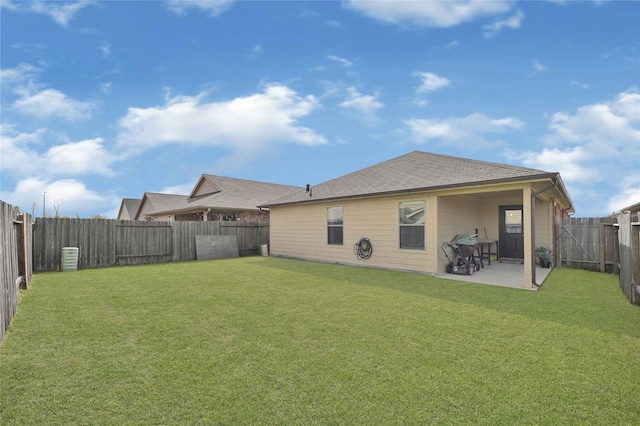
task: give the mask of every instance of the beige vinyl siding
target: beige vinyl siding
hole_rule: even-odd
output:
[[[481,223],[481,203],[479,200],[464,196],[445,196],[438,198],[438,234],[440,245],[445,242],[449,242],[456,235],[466,233],[471,235],[475,233],[475,228],[479,227]],[[447,262],[447,258],[441,248],[439,248],[438,259],[438,272],[444,272]],[[451,249],[445,248],[450,258],[453,260]]]
[[[551,202],[540,200],[536,200],[535,207],[535,247],[544,246],[552,249],[552,238],[553,216],[553,210]]]
[[[409,197],[403,196],[394,196],[345,201],[340,203],[323,203],[271,208],[271,253],[274,255],[395,269],[411,270],[425,272],[433,272],[435,265],[435,221],[433,196],[413,196]],[[399,229],[398,210],[400,201],[413,201],[416,200],[425,201],[427,213],[425,228],[425,250],[408,250],[399,248]],[[326,207],[344,207],[344,245],[327,245]],[[353,251],[353,245],[362,237],[370,238],[373,248],[373,254],[370,259],[358,260]]]
[[[509,184],[473,188],[403,195],[395,195],[327,202],[271,207],[270,238],[272,255],[332,262],[431,273],[444,273],[447,262],[440,245],[449,241],[457,234],[465,233],[474,234],[477,227],[480,238],[485,238],[485,230],[489,239],[499,239],[499,207],[503,205],[524,205],[522,184],[518,185]],[[399,249],[399,209],[400,201],[426,201],[425,250]],[[536,199],[535,209],[536,231],[536,245],[551,245],[552,216],[549,201]],[[327,207],[344,207],[344,245],[327,245],[326,211]],[[358,260],[353,251],[353,245],[362,237],[370,238],[373,248],[371,259]]]
[[[513,205],[522,205],[523,203],[522,196],[518,197],[508,197],[488,200],[483,203],[481,208],[482,214],[481,221],[483,225],[478,229],[480,238],[485,238],[485,228],[486,230],[486,237],[490,239],[499,239],[499,210],[500,206]]]

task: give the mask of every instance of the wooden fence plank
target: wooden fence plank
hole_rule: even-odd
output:
[[[620,271],[619,278],[622,291],[631,303],[640,305],[640,267],[639,242],[640,224],[635,226],[632,222],[632,217],[630,213],[626,212],[621,214],[619,218],[620,225],[619,230],[620,254]]]
[[[32,243],[31,225],[32,219],[30,215],[26,214],[19,215],[19,210],[0,200],[0,344],[17,311],[17,307],[20,285],[26,286],[31,279],[32,271],[29,262],[31,258],[30,254]]]
[[[258,254],[260,245],[268,243],[269,229],[268,222],[159,222],[83,219],[39,218],[35,222],[33,258],[34,270],[38,272],[59,270],[63,246],[79,247],[79,269],[123,265],[177,261],[196,260],[195,235],[238,235],[240,255]]]
[[[606,272],[615,272],[617,268],[616,241],[617,230],[615,226],[615,218],[563,218],[558,221],[556,234],[558,238],[559,256],[559,265]]]

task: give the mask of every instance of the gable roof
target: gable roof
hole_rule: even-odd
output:
[[[215,182],[215,176],[203,174],[194,187],[189,197],[190,199],[199,196],[212,194],[217,193],[223,191]]]
[[[121,204],[117,218],[120,220],[131,220],[135,218],[142,201],[141,199],[130,199],[126,198],[122,200]]]
[[[180,209],[187,205],[187,195],[181,195],[171,194],[153,193],[145,192],[140,206],[135,217],[136,220],[144,219],[144,216],[155,214],[156,211],[162,211]]]
[[[540,170],[504,164],[481,161],[420,151],[414,151],[409,153],[311,187],[311,196],[304,190],[268,202],[263,207],[356,197],[391,194],[401,192],[413,192],[483,184],[514,182],[528,180],[535,178],[559,178],[559,173],[550,173]],[[568,201],[570,200],[562,184],[562,190]]]
[[[219,176],[207,174],[203,174],[200,178],[189,196],[178,196],[185,198],[169,200],[163,205],[153,202],[154,210],[147,213],[155,215],[175,213],[206,209],[219,210],[259,210],[258,206],[268,201],[300,190],[300,187]]]

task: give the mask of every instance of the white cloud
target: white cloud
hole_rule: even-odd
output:
[[[11,68],[5,68],[0,70],[0,78],[2,85],[6,87],[7,85],[11,86],[16,85],[20,86],[33,80],[37,74],[41,72],[41,69],[30,64],[24,63],[20,63],[17,67]]]
[[[73,179],[66,179],[51,181],[41,178],[31,177],[18,182],[13,192],[2,192],[2,198],[13,205],[20,206],[25,211],[30,213],[34,202],[36,206],[35,214],[39,216],[42,212],[42,203],[44,194],[46,203],[45,210],[48,216],[55,214],[54,201],[60,206],[60,214],[64,216],[74,216],[79,212],[84,211],[89,204],[94,209],[110,206],[114,202],[113,197],[102,195],[94,191],[89,190],[83,182]]]
[[[14,11],[35,13],[47,15],[53,19],[59,25],[66,27],[75,14],[85,7],[96,2],[92,0],[83,0],[72,2],[71,1],[61,2],[38,0],[32,2],[16,1],[3,0],[1,3],[2,6]]]
[[[426,106],[428,102],[424,97],[425,94],[444,88],[451,86],[451,81],[434,73],[424,72],[415,72],[414,75],[422,79],[421,85],[416,88],[415,93],[416,97],[414,102],[419,106]]]
[[[215,17],[221,14],[230,8],[234,1],[232,0],[165,0],[165,4],[167,9],[179,15],[183,15],[187,13],[188,9],[198,9],[202,11],[208,12],[210,17]]]
[[[46,169],[49,170],[49,175],[60,175],[75,176],[93,174],[106,175],[106,176],[114,174],[110,166],[117,158],[106,150],[103,145],[104,142],[102,138],[89,139],[78,142],[71,142],[64,144],[51,147],[44,156],[46,164]]]
[[[151,148],[168,144],[188,144],[196,146],[214,146],[228,149],[236,155],[251,158],[281,143],[289,143],[311,145],[326,143],[326,139],[309,128],[300,125],[297,120],[308,115],[320,105],[314,96],[301,97],[284,85],[270,85],[265,88],[263,92],[226,101],[203,103],[204,92],[197,96],[178,96],[167,98],[164,106],[145,108],[129,108],[128,114],[120,120],[121,132],[117,139],[120,147],[130,154],[136,154]]]
[[[601,178],[601,171],[596,168],[585,168],[582,164],[589,161],[593,155],[580,146],[564,150],[557,148],[545,148],[540,152],[526,152],[518,156],[518,159],[527,166],[550,172],[561,172],[562,179],[568,182],[578,181],[582,179],[597,179]]]
[[[441,119],[410,119],[404,121],[410,132],[410,138],[414,143],[422,144],[432,141],[440,141],[446,144],[453,144],[457,145],[462,144],[466,149],[475,148],[479,148],[488,144],[487,136],[491,134],[500,133],[513,130],[518,130],[525,126],[523,122],[516,118],[510,117],[498,119],[493,119],[483,114],[475,113],[465,117],[452,117]]]
[[[538,72],[542,72],[547,70],[547,67],[543,65],[537,60],[535,60],[534,63],[534,70]]]
[[[112,175],[111,164],[117,161],[118,157],[108,152],[104,147],[104,142],[101,138],[84,140],[79,142],[69,142],[52,146],[47,149],[38,149],[45,146],[44,138],[47,132],[44,128],[31,133],[20,133],[16,131],[9,125],[3,125],[0,129],[0,145],[2,153],[1,160],[2,171],[21,178],[28,176],[49,177],[89,175],[89,174]]]
[[[100,92],[104,95],[109,95],[112,93],[113,87],[113,83],[111,82],[106,82],[104,83],[100,83],[97,87]]]
[[[423,79],[419,87],[416,89],[417,93],[425,93],[437,90],[442,88],[449,87],[451,83],[447,78],[441,77],[434,73],[424,72],[417,72],[413,74]]]
[[[619,192],[609,198],[607,205],[608,212],[616,212],[640,202],[640,171],[634,176],[629,176],[622,181]]]
[[[637,162],[640,157],[640,92],[633,88],[628,91],[620,93],[613,101],[591,104],[580,107],[573,113],[560,112],[553,115],[549,122],[550,133],[544,139],[547,146],[540,151],[528,151],[512,157],[528,166],[551,171],[559,171],[571,192],[581,195],[584,206],[578,215],[603,215],[615,210],[614,206],[618,206],[636,197],[640,186],[640,170]],[[592,188],[595,182],[600,182],[598,191]],[[603,211],[605,205],[609,210]]]
[[[59,117],[71,121],[87,119],[91,116],[91,111],[95,106],[90,102],[77,101],[68,97],[63,93],[54,89],[46,89],[31,95],[27,94],[14,102],[12,108],[23,114],[41,119],[45,119]]]
[[[579,82],[574,80],[575,81],[570,81],[569,86],[574,87],[576,87],[582,89],[589,89],[590,87],[588,84]]]
[[[9,125],[3,123],[0,127],[0,165],[3,173],[12,173],[22,176],[28,175],[35,171],[42,166],[37,150],[33,146],[39,146],[42,142],[42,136],[47,132],[43,128],[31,133],[18,133]]]
[[[103,57],[106,58],[110,56],[111,54],[111,44],[105,41],[104,41],[102,42],[101,42],[99,47]]]
[[[514,15],[504,20],[498,21],[491,24],[485,25],[482,27],[485,31],[484,36],[485,38],[489,38],[494,36],[498,33],[504,28],[516,29],[520,27],[523,19],[524,19],[524,14],[520,9]]]
[[[614,102],[606,102],[588,105],[578,108],[574,114],[562,112],[554,114],[550,120],[549,126],[553,132],[545,138],[548,143],[556,145],[577,144],[588,144],[605,148],[597,156],[607,156],[614,151],[619,150],[629,154],[633,152],[637,153],[640,149],[640,92],[632,88],[631,91],[620,93]]]
[[[345,3],[347,7],[362,13],[367,16],[384,22],[396,24],[410,24],[431,27],[449,27],[472,21],[479,17],[505,13],[513,7],[513,1],[473,1],[469,0],[451,1],[372,1],[352,0]]]
[[[353,66],[353,62],[352,62],[347,59],[343,58],[333,55],[328,55],[327,58],[337,62],[346,68],[349,68]]]
[[[165,187],[158,191],[159,193],[168,194],[176,194],[187,195],[191,193],[195,185],[195,181],[193,182],[183,184]]]
[[[544,72],[548,70],[549,69],[538,60],[537,59],[533,61],[533,70],[527,74],[529,77],[533,77],[539,73]]]
[[[373,95],[364,95],[358,92],[356,88],[350,86],[347,90],[347,99],[339,104],[340,107],[353,110],[360,114],[367,121],[371,121],[375,120],[375,116],[376,110],[384,107],[384,104],[377,100],[379,95],[377,92]]]
[[[243,55],[245,57],[251,59],[256,59],[262,56],[264,52],[264,48],[262,44],[256,44],[251,48],[249,52]]]

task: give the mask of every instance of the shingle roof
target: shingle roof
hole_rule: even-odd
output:
[[[135,218],[140,219],[143,212],[146,215],[152,215],[156,212],[170,211],[183,209],[187,204],[187,200],[188,196],[184,195],[153,193],[145,192],[140,208]]]
[[[203,174],[195,187],[204,179],[215,185],[219,191],[214,193],[195,197],[185,196],[183,200],[177,198],[163,206],[156,205],[153,201],[154,209],[150,214],[157,214],[178,211],[188,211],[196,209],[210,209],[251,210],[257,210],[258,206],[270,200],[281,197],[292,192],[299,191],[300,187],[240,179],[213,175]]]
[[[249,210],[256,209],[260,205],[268,201],[300,190],[301,187],[247,180],[211,175],[202,175],[204,177],[215,184],[220,190],[219,192],[196,199],[189,200],[190,205],[196,205],[209,208],[232,208]]]
[[[397,192],[424,190],[487,183],[498,183],[502,181],[521,180],[537,176],[542,177],[553,175],[541,170],[437,154],[419,151],[409,153],[311,187],[311,196],[304,190],[267,202],[264,207],[287,204],[361,196],[387,194]]]
[[[134,219],[142,202],[142,199],[132,199],[126,198],[122,200],[122,201],[118,216],[118,219],[125,220],[130,220]]]

